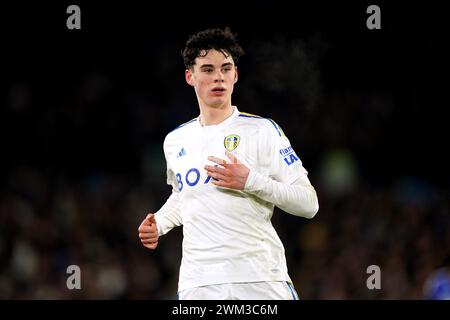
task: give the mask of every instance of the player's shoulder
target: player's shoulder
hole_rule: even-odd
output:
[[[269,133],[267,134],[272,134],[280,136],[284,136],[284,133],[280,126],[273,120],[270,118],[264,117],[257,115],[245,112],[240,112],[238,116],[239,121],[247,125],[254,126],[258,127],[258,130],[263,130]]]
[[[185,140],[189,135],[192,130],[195,126],[196,122],[198,118],[195,118],[190,120],[179,125],[166,134],[163,145],[165,152],[167,152],[173,148],[179,145],[181,141]]]
[[[190,120],[179,125],[170,131],[166,136],[166,140],[171,138],[175,138],[176,137],[184,134],[191,130],[195,125],[198,118],[199,117],[197,117]]]

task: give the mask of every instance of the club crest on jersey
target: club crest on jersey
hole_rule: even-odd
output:
[[[232,134],[225,137],[224,141],[224,145],[226,149],[230,152],[235,149],[238,145],[240,141],[240,137],[237,135],[236,134]]]

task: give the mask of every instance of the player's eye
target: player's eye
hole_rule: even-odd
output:
[[[203,71],[206,73],[212,73],[213,69],[204,69]]]

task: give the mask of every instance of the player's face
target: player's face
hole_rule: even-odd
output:
[[[199,103],[214,108],[223,108],[231,105],[231,97],[234,86],[238,78],[237,69],[230,54],[226,56],[221,52],[216,50],[209,50],[205,56],[197,57],[195,65],[190,69],[186,69],[186,80],[190,85],[194,87]]]

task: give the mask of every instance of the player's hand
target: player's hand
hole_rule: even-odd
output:
[[[139,237],[144,247],[148,248],[152,250],[156,249],[156,248],[158,244],[158,239],[159,237],[157,229],[156,221],[153,214],[149,213],[146,217],[142,222],[138,229],[139,233]]]
[[[230,161],[227,161],[210,155],[207,159],[219,165],[216,166],[205,165],[205,169],[208,175],[213,178],[212,183],[215,185],[232,189],[243,190],[245,186],[250,170],[250,169],[240,162],[234,155],[227,151],[226,150],[226,154]]]

